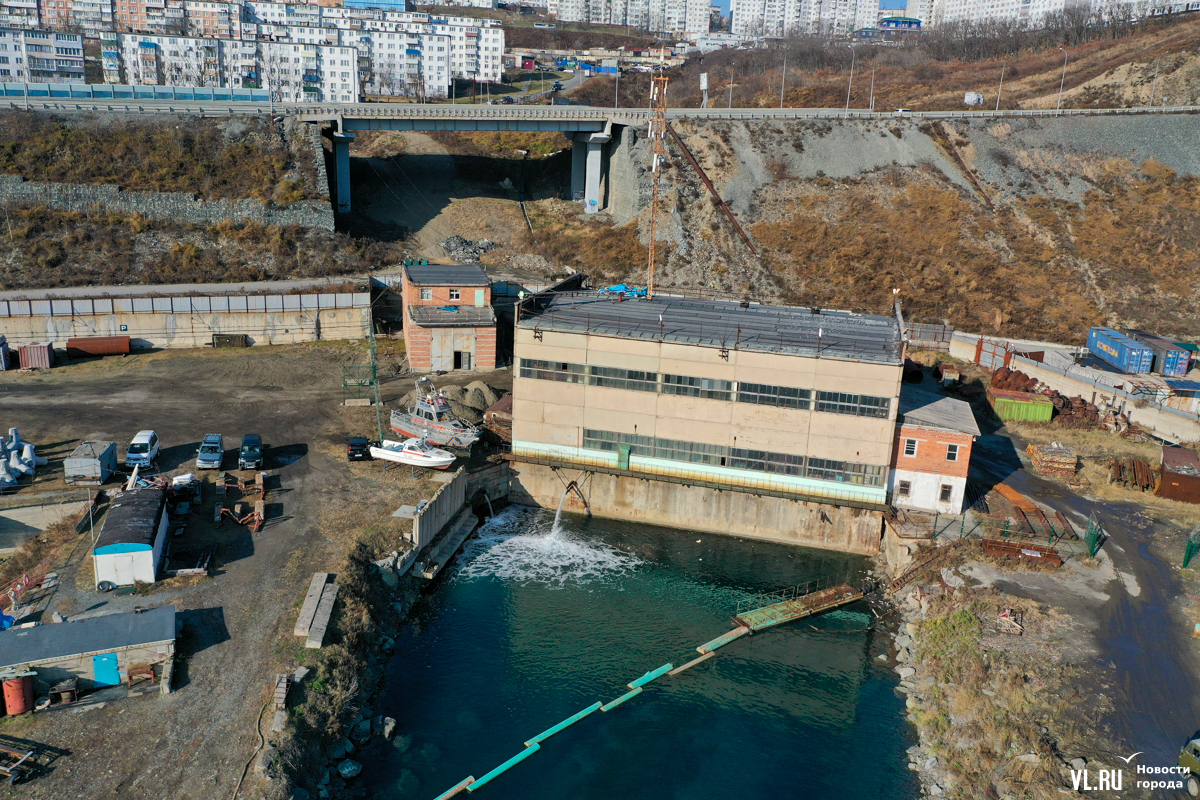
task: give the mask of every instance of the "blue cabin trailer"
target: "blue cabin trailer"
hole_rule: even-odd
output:
[[[1188,350],[1165,338],[1141,330],[1131,329],[1125,331],[1125,335],[1151,349],[1154,354],[1154,360],[1153,371],[1167,377],[1182,377],[1187,374],[1190,360],[1190,354]]]
[[[1113,329],[1104,327],[1094,327],[1089,330],[1087,344],[1089,351],[1103,361],[1128,374],[1139,374],[1152,372],[1154,353],[1152,349]]]

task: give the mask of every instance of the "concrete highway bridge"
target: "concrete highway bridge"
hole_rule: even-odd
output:
[[[625,131],[649,124],[649,110],[576,106],[512,105],[508,106],[395,103],[326,104],[273,103],[264,98],[247,100],[221,94],[221,90],[162,87],[129,87],[125,96],[113,91],[112,87],[73,85],[59,91],[62,96],[32,95],[12,96],[19,84],[4,84],[3,100],[8,100],[11,108],[62,113],[182,114],[210,117],[245,116],[294,116],[302,121],[324,126],[331,130],[335,160],[337,211],[350,212],[349,146],[356,131],[386,130],[407,131],[561,131],[573,140],[571,196],[583,199],[586,213],[595,213],[602,208],[601,181],[608,171],[609,154],[626,139]],[[828,108],[768,109],[669,108],[668,119],[781,121],[913,119],[939,120],[1034,117],[1101,117],[1118,115],[1197,114],[1200,105],[1101,109],[902,112],[876,112]]]

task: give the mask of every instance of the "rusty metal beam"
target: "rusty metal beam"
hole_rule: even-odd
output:
[[[756,256],[760,255],[750,238],[736,219],[732,211],[721,197],[699,163],[669,122],[665,126],[684,154],[695,169],[703,182],[719,206],[731,222],[745,243]]]

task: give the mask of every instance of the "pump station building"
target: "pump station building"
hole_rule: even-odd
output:
[[[900,315],[888,316],[665,296],[620,301],[611,295],[587,291],[535,294],[518,304],[511,436],[514,500],[555,507],[568,487],[567,508],[603,516],[864,553],[879,550],[902,374],[903,350]]]

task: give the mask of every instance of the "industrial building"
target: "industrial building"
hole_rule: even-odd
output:
[[[888,485],[895,507],[939,513],[958,514],[963,510],[972,444],[980,434],[970,403],[925,392],[905,386],[900,393],[896,439]]]
[[[96,586],[110,582],[114,587],[155,582],[166,536],[168,521],[165,491],[156,487],[145,487],[124,491],[114,496],[105,517],[104,525],[93,550],[93,557]]]
[[[43,696],[64,683],[75,681],[75,691],[81,694],[111,686],[126,685],[133,689],[157,687],[160,693],[170,693],[176,633],[175,606],[162,607],[27,627],[16,627],[0,633],[0,672],[36,673],[35,684],[38,695]]]
[[[496,368],[496,316],[491,304],[490,279],[479,265],[404,265],[401,292],[403,308],[403,329],[410,368],[418,373],[439,370],[491,370]]]
[[[569,478],[577,488],[566,501],[593,514],[861,552],[877,551],[881,529],[878,512],[886,507],[903,357],[900,317],[667,296],[627,300],[597,292],[539,293],[519,303],[516,323],[512,434],[513,488],[524,501],[556,506]]]

